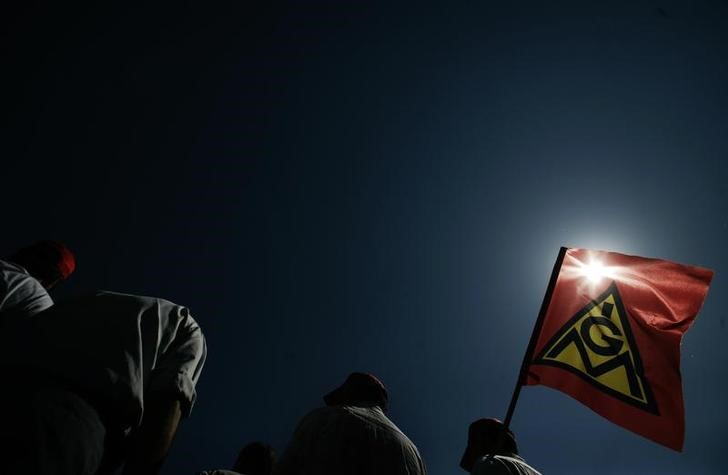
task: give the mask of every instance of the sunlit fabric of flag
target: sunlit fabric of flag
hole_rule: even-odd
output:
[[[585,249],[564,249],[560,255],[562,259],[555,283],[547,294],[545,311],[523,382],[529,385],[541,384],[564,392],[616,424],[677,451],[682,451],[685,425],[680,366],[680,347],[683,336],[693,322],[705,299],[713,274],[711,270],[667,261]]]

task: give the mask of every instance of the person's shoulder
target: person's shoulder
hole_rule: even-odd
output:
[[[400,429],[396,425],[378,405],[371,404],[373,405],[353,406],[344,406],[344,408],[357,417],[363,418],[369,422],[388,429],[393,432],[399,434],[404,435]]]
[[[25,268],[8,261],[0,260],[0,311],[6,312],[10,311],[18,312],[18,315],[29,316],[35,315],[53,306],[54,303],[48,292],[38,280],[29,274]]]
[[[526,475],[542,475],[528,464],[524,459],[519,456],[514,454],[508,455],[498,455],[494,457],[485,456],[477,461],[471,473],[473,475],[507,475],[511,474]]]
[[[377,430],[372,432],[380,441],[393,443],[397,446],[408,446],[415,453],[419,456],[419,453],[415,445],[409,438],[387,415],[378,405],[371,405],[369,406],[344,406],[354,417],[364,422],[364,424],[370,427],[376,427]]]
[[[2,281],[11,286],[24,285],[30,282],[36,282],[40,285],[28,272],[25,268],[9,261],[0,260],[0,275],[2,275]]]
[[[297,427],[297,432],[320,431],[325,431],[325,432],[341,430],[342,427],[346,427],[350,430],[356,427],[362,426],[362,419],[353,413],[350,406],[323,406],[311,410],[302,417]]]
[[[231,470],[221,469],[217,469],[215,470],[208,470],[199,472],[195,475],[244,475],[237,472]]]
[[[28,274],[27,270],[21,266],[18,265],[12,262],[0,259],[0,270],[5,271],[15,272],[19,273]]]
[[[321,406],[311,410],[303,416],[302,420],[311,420],[326,419],[338,417],[344,417],[348,415],[348,411],[343,408],[339,406]]]

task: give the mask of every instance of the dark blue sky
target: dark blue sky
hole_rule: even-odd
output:
[[[524,389],[513,423],[524,457],[546,474],[720,474],[728,447],[726,289],[723,273],[728,260],[728,3],[708,0],[687,4],[674,1],[473,3],[396,6],[359,2],[300,2],[244,5],[98,6],[87,9],[38,3],[4,14],[3,160],[4,228],[0,241],[5,252],[41,237],[63,239],[78,252],[78,271],[58,298],[95,288],[160,296],[189,306],[207,335],[209,355],[192,417],[184,422],[163,473],[171,475],[230,465],[241,444],[264,439],[282,451],[296,422],[351,371],[370,371],[380,376],[391,391],[391,417],[419,447],[432,474],[456,474],[469,422],[481,416],[504,416],[516,376],[559,246],[587,247],[669,259],[713,268],[717,273],[703,311],[684,340],[682,361],[687,425],[685,453],[677,454],[612,425],[561,393],[538,386]]]

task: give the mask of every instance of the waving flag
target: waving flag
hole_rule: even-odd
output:
[[[684,414],[680,368],[680,345],[683,336],[694,320],[703,303],[713,274],[711,270],[662,260],[631,256],[610,252],[562,248],[527,355],[527,366],[521,382],[530,385],[541,384],[557,389],[576,399],[607,419],[625,428],[677,451],[682,450],[684,435]]]

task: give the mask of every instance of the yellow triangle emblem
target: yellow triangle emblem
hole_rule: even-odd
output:
[[[616,283],[612,282],[608,289],[574,315],[549,341],[534,361],[534,363],[558,367],[573,373],[597,388],[623,401],[655,414],[659,414],[649,383],[645,377],[641,360]]]

